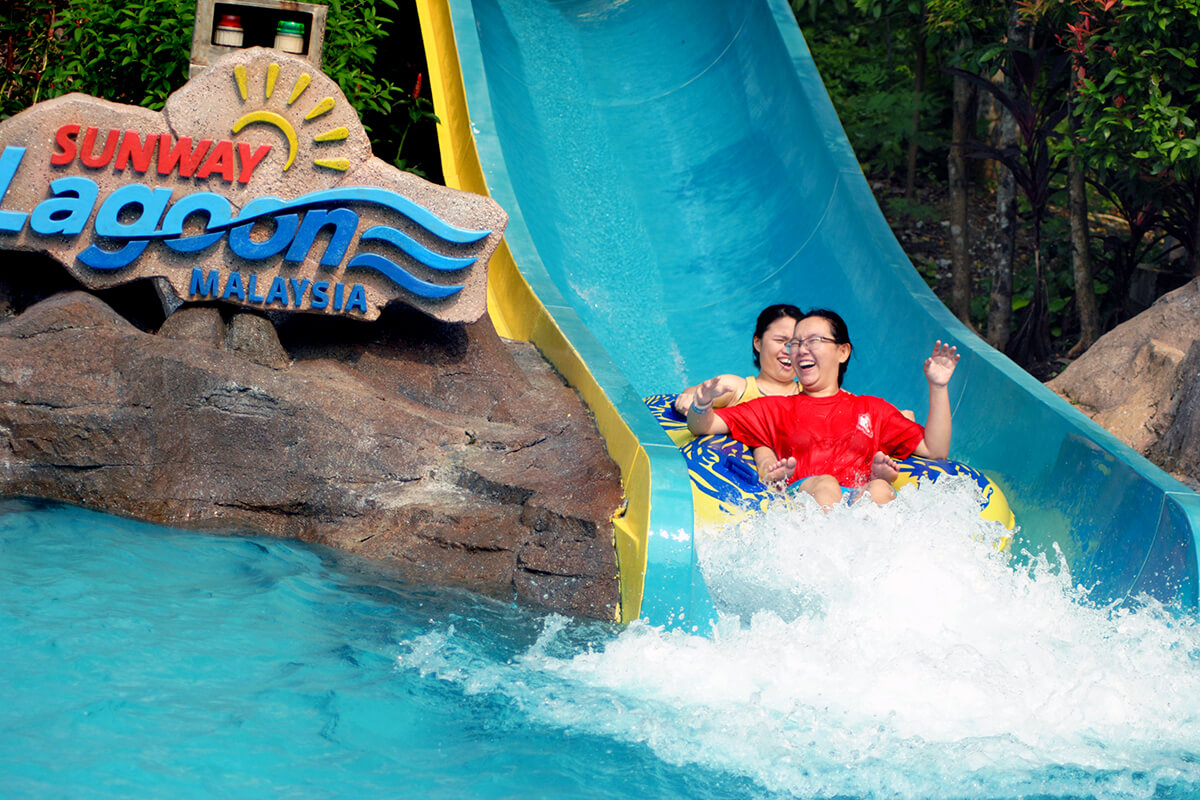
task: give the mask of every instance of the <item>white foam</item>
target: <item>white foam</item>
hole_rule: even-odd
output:
[[[552,617],[538,643],[512,664],[456,663],[447,638],[433,648],[416,643],[407,658],[474,691],[499,692],[517,701],[538,721],[644,743],[669,763],[692,763],[751,778],[769,791],[802,796],[921,797],[1006,796],[1067,793],[1108,797],[1152,797],[1157,789],[1177,783],[1200,785],[1200,633],[1194,620],[1148,601],[1135,611],[1093,608],[1058,557],[1030,557],[1017,569],[994,547],[1004,529],[979,519],[973,484],[943,480],[938,486],[905,491],[887,508],[866,502],[824,513],[810,503],[793,501],[731,528],[698,533],[697,547],[721,620],[709,638],[633,624],[594,651],[561,655],[549,646],[569,623]]]

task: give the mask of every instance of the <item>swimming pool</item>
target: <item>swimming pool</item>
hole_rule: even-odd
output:
[[[705,535],[698,544],[722,620],[710,638],[634,624],[626,628],[538,613],[460,591],[401,584],[377,567],[353,557],[288,541],[179,532],[61,506],[8,500],[0,517],[0,674],[5,700],[0,716],[0,795],[16,797],[690,797],[1191,797],[1200,789],[1200,634],[1194,618],[1149,603],[1135,611],[1093,608],[1053,553],[1018,557],[1016,569],[991,548],[995,531],[974,516],[969,487],[949,486],[904,493],[892,509],[856,506],[826,516],[807,507],[778,508],[737,528]]]

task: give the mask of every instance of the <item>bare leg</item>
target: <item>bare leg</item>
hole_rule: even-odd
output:
[[[835,478],[831,475],[820,475],[805,479],[799,486],[799,490],[810,494],[824,510],[828,511],[843,498],[840,486]]]
[[[891,502],[897,495],[887,480],[877,478],[872,480],[861,490],[869,493],[873,501],[878,505],[883,505]]]

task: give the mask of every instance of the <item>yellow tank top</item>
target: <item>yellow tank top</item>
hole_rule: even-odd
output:
[[[746,387],[741,396],[734,402],[729,405],[735,405],[755,399],[766,396],[757,385],[756,377],[750,376],[746,378]],[[797,390],[790,393],[797,394]]]

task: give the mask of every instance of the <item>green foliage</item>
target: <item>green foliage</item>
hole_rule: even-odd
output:
[[[1081,106],[1083,147],[1091,164],[1112,171],[1135,170],[1149,175],[1200,176],[1200,70],[1197,65],[1196,43],[1200,37],[1200,0],[1127,0],[1123,3],[1085,4],[1077,0],[1081,17],[1069,30],[1077,59]]]
[[[77,91],[118,102],[160,109],[168,95],[186,80],[195,6],[191,0],[126,0],[120,4],[103,0],[71,0],[58,19],[64,35],[57,43],[58,58],[52,58],[47,74],[52,96]]]
[[[915,221],[919,221],[925,224],[936,224],[942,221],[944,216],[943,212],[939,207],[922,203],[920,201],[901,197],[888,197],[883,202],[887,217],[891,219],[902,217]]]
[[[385,112],[392,108],[401,92],[400,88],[386,78],[379,76],[382,71],[375,69],[383,27],[390,20],[378,15],[375,2],[360,0],[326,0],[328,11],[322,69],[336,80],[352,105],[362,114]],[[392,9],[398,8],[393,0],[378,0]]]
[[[171,92],[186,83],[195,11],[195,0],[14,0],[0,24],[0,54],[5,62],[4,82],[0,88],[0,120],[36,102],[73,91],[81,92],[113,101],[160,110]],[[328,12],[322,70],[335,80],[364,121],[376,152],[404,168],[440,174],[436,151],[417,154],[402,151],[411,131],[425,127],[431,136],[436,120],[429,97],[411,89],[425,69],[422,52],[415,65],[379,55],[390,50],[393,21],[379,10],[399,11],[396,0],[324,0]],[[406,23],[415,28],[415,11]]]
[[[843,126],[865,172],[872,174],[892,174],[904,167],[912,131],[914,73],[905,56],[911,48],[911,29],[891,30],[886,23],[860,19],[853,14],[834,25],[824,14],[805,35]],[[936,119],[946,111],[945,93],[926,91],[921,96],[922,117]],[[917,142],[923,152],[935,152],[942,142],[935,128],[923,128]],[[887,50],[878,44],[882,41],[889,42],[893,58],[889,59]],[[864,58],[864,50],[870,48],[876,53],[876,58]]]
[[[1046,295],[1046,309],[1049,331],[1052,337],[1059,338],[1070,325],[1068,317],[1072,309],[1071,303],[1074,298],[1074,280],[1071,257],[1070,223],[1065,214],[1051,214],[1043,220],[1042,262]],[[1031,302],[1036,285],[1037,276],[1035,267],[1027,262],[1014,275],[1013,311],[1017,311]],[[1028,203],[1022,203],[1023,208],[1028,209]]]
[[[406,152],[405,145],[411,132],[424,129],[426,130],[440,122],[433,111],[433,104],[427,93],[421,94],[423,74],[419,74],[412,93],[403,95],[392,117],[395,126],[392,130],[393,134],[398,134],[393,162],[397,167],[411,171],[424,177],[428,177],[422,163],[412,162],[402,154]],[[436,152],[426,166],[437,158]]]
[[[827,10],[831,8],[838,14],[845,14],[850,6],[849,0],[789,0],[790,7],[797,20],[807,19],[808,23],[816,20],[818,14],[823,8]]]
[[[793,8],[814,20],[805,33],[848,134],[868,173],[892,172],[899,166],[910,129],[910,48],[915,44],[914,19],[921,14],[931,63],[952,64],[975,76],[972,86],[1015,114],[1020,134],[1019,144],[1002,148],[981,131],[974,154],[992,157],[1013,170],[1025,196],[1026,216],[1042,246],[1014,277],[1013,305],[1026,319],[1044,319],[1048,325],[1027,326],[1022,342],[1050,336],[1062,344],[1077,330],[1072,262],[1060,173],[1066,153],[1078,153],[1091,183],[1098,188],[1092,208],[1128,221],[1128,230],[1118,226],[1092,241],[1096,277],[1094,287],[1105,323],[1116,324],[1131,313],[1130,293],[1134,267],[1148,260],[1178,272],[1187,265],[1170,265],[1160,242],[1167,233],[1193,254],[1200,248],[1200,50],[1200,0],[854,0],[849,0],[857,16],[833,0],[792,0]],[[938,108],[949,106],[949,86],[931,83],[925,87],[933,109],[924,114],[922,147],[949,142],[949,131],[939,126]],[[1069,74],[1081,96],[1082,139],[1068,139],[1064,119],[1064,55],[1071,55]],[[1023,29],[1036,46],[1026,50],[1009,41],[1010,31]],[[973,319],[986,317],[986,298],[971,299]],[[940,175],[941,150],[933,149],[929,161]],[[927,264],[917,268],[936,284]],[[1002,69],[1007,76],[1007,89],[998,85]],[[1046,293],[1039,291],[1038,263]],[[888,214],[905,213],[892,205]]]
[[[0,119],[4,119],[45,98],[47,86],[46,73],[56,48],[58,38],[63,35],[58,16],[65,4],[65,0],[27,0],[20,3],[10,3],[0,18],[0,61],[4,68],[0,76]]]
[[[994,0],[926,0],[926,13],[928,26],[945,34],[949,43],[965,37],[981,47],[987,48],[1002,41],[1008,11],[1006,3],[999,3]]]
[[[880,19],[886,15],[897,14],[908,14],[920,20],[924,13],[924,0],[854,0],[855,7],[862,13],[876,20]]]
[[[996,74],[1007,50],[1006,33],[1009,13],[1008,4],[991,0],[926,0],[926,24],[930,34],[930,41],[946,52],[945,62],[950,66],[959,67],[978,74]]]
[[[988,305],[989,301],[989,297],[983,293],[976,293],[972,295],[970,302],[970,318],[972,326],[977,330],[985,330],[989,313]]]
[[[1053,156],[1055,142],[1062,138],[1061,124],[1068,113],[1066,94],[1068,57],[1045,40],[1035,51],[1013,46],[1007,48],[1001,69],[1008,85],[1000,85],[988,77],[957,68],[949,71],[972,83],[977,89],[990,95],[1006,109],[1014,121],[1020,134],[1018,144],[1001,148],[981,142],[972,143],[972,155],[994,159],[1009,169],[1031,205],[1035,228],[1035,240],[1038,236],[1037,227],[1048,212],[1053,181],[1064,165]]]
[[[396,41],[400,31],[410,32],[418,28],[414,10],[410,9],[407,18],[399,19],[400,9],[395,0],[323,0],[329,8],[323,70],[337,81],[350,102],[359,112],[377,155],[398,167],[424,176],[441,174],[437,151],[427,147],[417,154],[404,148],[411,132],[424,129],[431,139],[437,121],[428,92],[422,92],[425,70],[422,47],[419,35],[400,44]],[[378,13],[379,6],[386,6],[393,15],[385,17]],[[396,56],[380,59],[380,48]]]
[[[927,258],[919,258],[914,261],[914,266],[930,288],[936,288],[940,276],[937,264],[935,260]]]
[[[1200,33],[1200,0],[1058,0],[1075,14],[1065,26],[1067,43],[1075,59],[1076,83],[1080,97],[1080,137],[1074,144],[1101,184],[1123,181],[1142,185],[1138,193],[1151,199],[1152,207],[1164,228],[1181,242],[1188,253],[1191,269],[1200,275],[1200,156],[1200,71],[1195,44]]]

